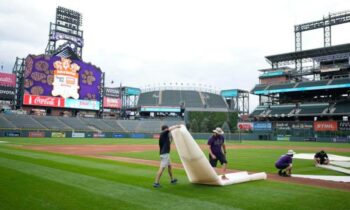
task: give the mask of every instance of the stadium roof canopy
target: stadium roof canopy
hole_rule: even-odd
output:
[[[349,43],[347,44],[337,45],[335,46],[318,48],[314,49],[300,51],[280,54],[268,56],[265,57],[270,64],[281,62],[298,60],[301,59],[308,58],[312,58],[330,55],[335,54],[345,53],[349,53],[350,51],[350,45]]]

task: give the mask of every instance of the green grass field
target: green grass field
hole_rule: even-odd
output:
[[[349,209],[350,203],[350,191],[346,191],[288,183],[283,183],[269,180],[252,182],[222,187],[218,187],[190,184],[183,169],[178,169],[174,172],[180,183],[171,186],[166,173],[161,180],[162,188],[156,190],[152,187],[157,167],[106,160],[58,154],[20,149],[20,145],[69,144],[73,145],[82,144],[157,144],[157,140],[149,139],[57,139],[1,138],[0,141],[8,141],[0,144],[0,209],[126,209],[265,209]],[[230,149],[228,153],[229,157],[229,168],[234,169],[253,171],[264,171],[275,174],[273,163],[281,154],[285,153],[286,149]],[[314,143],[294,142],[263,142],[243,141],[241,145],[270,145],[294,147],[300,146],[308,148],[300,152],[313,152],[317,149],[324,147],[333,148],[350,148],[349,144]],[[313,167],[312,161],[295,160],[295,173],[310,174],[341,174]],[[124,156],[154,160],[158,160],[158,151],[147,151],[149,152],[115,153],[110,155]],[[178,157],[173,150],[172,157],[173,162],[180,162]],[[350,156],[349,152],[330,152],[334,154]],[[227,143],[235,145],[240,143]],[[198,143],[204,144],[205,140]]]

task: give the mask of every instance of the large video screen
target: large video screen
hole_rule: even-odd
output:
[[[101,97],[100,92],[100,84],[102,73],[100,69],[91,64],[76,60],[72,60],[55,56],[40,55],[40,56],[29,55],[26,59],[26,64],[24,76],[25,80],[24,89],[24,94],[31,95],[44,96],[61,97],[66,99],[69,98],[79,100],[85,100],[100,101]]]

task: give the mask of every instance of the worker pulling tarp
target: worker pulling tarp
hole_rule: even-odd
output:
[[[245,171],[241,172],[225,174],[228,179],[222,179],[221,176],[223,175],[218,175],[215,171],[211,166],[205,155],[191,135],[188,131],[185,126],[181,125],[180,129],[174,129],[171,133],[181,160],[185,170],[188,178],[191,183],[203,184],[212,185],[219,185],[221,186],[239,183],[256,180],[266,179],[267,176],[265,172],[253,174],[249,174]]]

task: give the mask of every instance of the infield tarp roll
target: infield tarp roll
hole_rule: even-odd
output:
[[[266,173],[258,173],[249,175],[247,172],[241,172],[226,174],[227,180],[222,180],[220,175],[219,177],[211,166],[208,160],[205,155],[191,135],[188,131],[185,126],[181,125],[182,128],[176,129],[171,132],[181,160],[184,167],[189,180],[192,183],[204,184],[213,185],[226,185],[251,181],[255,180],[266,179]]]

